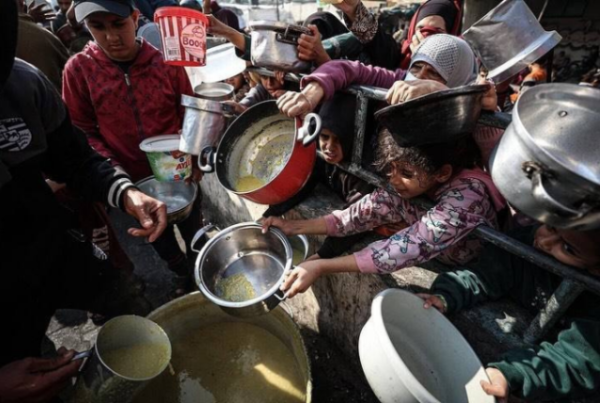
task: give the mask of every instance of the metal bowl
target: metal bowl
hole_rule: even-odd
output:
[[[433,93],[400,104],[392,105],[382,109],[375,113],[376,120],[388,129],[400,147],[409,147],[448,142],[454,141],[472,133],[475,128],[481,112],[481,99],[488,86],[485,85],[470,85]]]
[[[234,87],[230,84],[219,82],[213,83],[203,83],[195,87],[194,90],[195,93],[198,98],[210,100],[215,101],[226,101],[231,99],[233,95],[234,91]]]
[[[191,213],[198,191],[198,185],[193,182],[187,183],[183,181],[177,181],[161,182],[156,180],[154,176],[150,176],[136,183],[136,186],[144,193],[156,199],[161,201],[167,205],[167,219],[169,224],[176,224],[188,218]]]
[[[292,248],[286,236],[277,229],[272,228],[264,235],[261,225],[253,222],[234,225],[221,231],[206,243],[198,255],[195,270],[196,282],[200,290],[209,300],[218,305],[226,312],[234,316],[249,317],[261,315],[274,309],[285,297],[279,289],[284,280],[286,273],[292,269]]]

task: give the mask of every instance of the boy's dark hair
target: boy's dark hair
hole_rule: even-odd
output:
[[[391,134],[387,129],[382,129],[379,135],[376,157],[374,164],[377,170],[381,172],[390,172],[393,163],[404,162],[423,170],[428,174],[432,174],[436,172],[444,165],[448,164],[452,166],[454,174],[463,169],[472,168],[480,162],[480,153],[471,135],[457,141],[435,144],[410,147],[400,147],[393,138]]]

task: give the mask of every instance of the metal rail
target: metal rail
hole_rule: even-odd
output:
[[[474,235],[559,276],[564,278],[546,305],[539,313],[524,334],[524,340],[528,343],[535,343],[557,322],[584,290],[590,291],[600,295],[600,279],[575,268],[565,265],[552,257],[539,251],[487,226],[479,226],[473,231]],[[369,100],[384,101],[387,90],[374,87],[356,85],[349,87],[344,91],[357,96],[354,143],[353,148],[351,162],[340,164],[340,168],[375,186],[393,191],[385,179],[366,169],[362,165],[362,159],[366,133],[367,111]],[[502,113],[482,112],[478,124],[504,129],[510,124],[513,115]],[[297,82],[301,81],[301,76],[287,73],[285,77],[287,81]],[[251,68],[262,75],[274,76],[273,72],[260,68]]]

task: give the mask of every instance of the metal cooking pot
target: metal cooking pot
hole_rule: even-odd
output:
[[[258,21],[248,25],[251,32],[251,62],[256,66],[299,73],[309,71],[311,64],[307,62],[299,60],[297,48],[298,44],[298,40],[301,34],[312,35],[312,31],[305,27],[274,21]]]
[[[234,87],[230,84],[219,82],[213,83],[203,83],[198,85],[194,88],[194,92],[198,98],[210,100],[215,101],[224,101],[232,99],[234,92]]]
[[[274,309],[286,297],[279,288],[292,267],[293,252],[289,241],[282,232],[274,228],[263,234],[261,225],[254,222],[236,224],[223,230],[209,240],[199,252],[195,267],[195,278],[200,291],[211,301],[233,316],[250,317],[262,315]],[[192,245],[211,227],[207,225],[195,235]],[[243,301],[237,302],[227,299],[229,295],[242,296]]]
[[[557,227],[583,230],[600,227],[600,165],[598,161],[598,128],[600,124],[600,90],[569,84],[547,84],[533,87],[520,97],[513,112],[513,119],[491,156],[490,165],[493,181],[507,200],[519,210],[538,221]]]
[[[425,95],[401,104],[388,106],[376,112],[375,117],[379,123],[389,130],[393,137],[400,147],[410,147],[454,141],[471,134],[475,128],[481,112],[481,100],[487,88],[485,85],[469,85]]]
[[[182,95],[181,104],[186,107],[179,149],[184,152],[194,155],[199,155],[204,147],[209,146],[215,146],[220,139],[226,128],[228,121],[227,117],[224,113],[223,107],[219,100],[202,99],[186,95]]]
[[[167,208],[167,220],[169,224],[176,224],[183,221],[188,218],[192,211],[194,202],[198,193],[198,185],[192,181],[189,184],[183,181],[167,182],[161,182],[156,180],[154,176],[150,176],[140,181],[135,184],[142,192],[166,204]]]
[[[227,190],[256,203],[273,205],[287,200],[298,192],[309,179],[316,159],[316,145],[314,141],[319,134],[321,127],[320,117],[313,113],[307,115],[304,121],[287,117],[280,113],[275,101],[271,100],[254,105],[238,117],[229,127],[223,136],[217,149],[205,146],[199,159],[200,169],[205,172],[215,171],[220,182]],[[260,183],[246,190],[241,188],[240,184],[243,179],[249,177],[256,178]]]
[[[505,0],[492,10],[463,33],[463,37],[471,46],[488,71],[488,77],[498,84],[515,75],[540,58],[554,47],[559,44],[562,38],[556,31],[546,32],[525,2],[521,0]]]

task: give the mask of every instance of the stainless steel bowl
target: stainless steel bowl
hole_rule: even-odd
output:
[[[188,218],[191,213],[198,191],[198,186],[195,182],[185,183],[184,181],[164,182],[157,181],[153,175],[140,181],[135,184],[142,192],[154,198],[163,202],[167,205],[167,219],[169,224],[176,224]]]
[[[208,299],[222,308],[226,312],[237,317],[249,317],[261,315],[274,309],[286,297],[279,289],[287,273],[292,267],[292,248],[286,236],[279,230],[272,228],[264,235],[261,225],[253,222],[232,225],[221,231],[206,243],[198,255],[195,270],[196,282],[200,290]],[[240,296],[244,299],[238,300]]]
[[[203,83],[195,87],[194,90],[195,93],[198,98],[210,100],[215,101],[224,101],[229,100],[233,97],[234,89],[232,85],[225,83],[218,82],[216,83]]]

